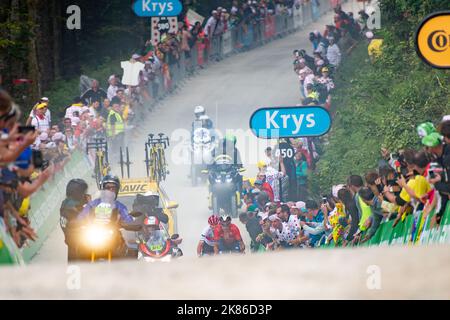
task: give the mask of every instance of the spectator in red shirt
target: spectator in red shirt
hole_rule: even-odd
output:
[[[254,184],[256,185],[254,186],[262,191],[266,192],[269,197],[270,201],[270,202],[274,202],[274,192],[271,186],[266,180],[266,174],[263,172],[259,172],[261,173],[258,173],[257,179]]]
[[[214,246],[214,253],[216,254],[228,252],[245,252],[245,245],[242,239],[240,232],[238,228],[235,224],[231,223],[231,217],[227,215],[220,217],[220,223],[214,230],[214,241],[216,242]]]

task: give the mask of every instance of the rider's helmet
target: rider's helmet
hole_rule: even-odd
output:
[[[154,216],[149,216],[144,219],[143,226],[144,235],[148,237],[149,236],[155,231],[160,229],[159,228],[160,223],[158,218]]]
[[[417,128],[417,132],[420,138],[423,138],[436,131],[434,124],[430,122],[424,122],[426,123],[421,123]]]
[[[200,105],[195,107],[194,112],[196,118],[199,119],[200,117],[201,116],[206,114],[206,111],[204,107]]]
[[[212,226],[215,226],[219,224],[220,222],[220,220],[218,216],[216,215],[211,215],[208,219],[208,224]]]
[[[230,224],[232,220],[231,216],[227,214],[223,214],[224,215],[221,215],[219,220],[220,222],[220,224],[225,225],[223,224],[228,225]]]
[[[81,179],[73,179],[68,182],[68,183],[66,187],[66,197],[72,199],[79,201],[81,201],[86,193],[88,189],[88,185],[85,180]]]
[[[436,147],[442,144],[443,138],[444,137],[437,132],[432,132],[432,133],[422,138],[422,144],[427,147]]]
[[[107,175],[102,179],[101,184],[101,189],[104,190],[105,190],[105,186],[108,184],[114,184],[116,187],[116,192],[115,190],[116,198],[120,189],[120,181],[118,177],[117,176]]]

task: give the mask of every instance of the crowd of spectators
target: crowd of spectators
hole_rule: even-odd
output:
[[[394,154],[382,148],[382,157],[376,170],[368,172],[363,176],[351,175],[341,184],[333,186],[331,192],[321,195],[310,194],[307,187],[308,171],[313,171],[318,157],[313,138],[280,139],[276,148],[267,148],[265,157],[258,162],[258,173],[256,177],[244,179],[242,196],[246,207],[240,218],[250,235],[252,251],[260,251],[291,248],[317,247],[327,243],[345,246],[352,246],[369,241],[376,233],[382,222],[393,220],[393,226],[405,221],[407,215],[423,212],[422,221],[416,221],[416,237],[428,215],[434,210],[432,225],[438,225],[447,205],[450,192],[450,116],[445,116],[436,128],[431,122],[418,125],[418,133],[423,146],[421,150],[404,149]],[[379,38],[374,49],[374,34],[363,27],[368,15],[363,11],[359,12],[359,23],[355,21],[350,13],[346,13],[337,5],[335,12],[334,25],[327,25],[323,36],[318,30],[310,33],[313,54],[309,55],[303,50],[294,50],[294,70],[299,76],[302,105],[324,105],[329,109],[334,85],[332,75],[339,71],[342,55],[338,43],[344,37],[359,41],[364,33],[369,42],[368,54],[373,58],[381,53]]]
[[[0,227],[10,234],[18,247],[22,247],[28,239],[36,240],[37,235],[31,226],[28,217],[30,206],[30,196],[34,193],[54,174],[56,166],[51,163],[46,165],[42,153],[38,150],[33,150],[31,147],[35,142],[39,134],[38,130],[32,130],[25,126],[20,126],[21,114],[20,108],[15,104],[9,94],[5,90],[0,90],[0,208]],[[54,133],[48,123],[42,121],[43,116],[36,120],[32,119],[34,124],[38,121],[42,125],[42,129]],[[45,115],[45,108],[39,107],[39,115]],[[56,154],[60,147],[55,141]]]
[[[331,96],[332,92],[335,87],[333,75],[339,68],[343,57],[342,48],[345,42],[344,39],[350,39],[350,43],[361,39],[363,31],[366,31],[367,14],[362,10],[359,14],[359,18],[356,22],[351,12],[347,13],[343,11],[339,4],[335,9],[334,24],[326,25],[324,32],[322,34],[317,30],[310,32],[309,37],[311,44],[311,55],[304,49],[298,50],[294,50],[294,71],[298,76],[300,84],[300,94],[303,105],[324,105],[328,110],[331,105]],[[365,36],[370,36],[372,33],[368,31]]]
[[[393,221],[393,228],[399,223],[403,223],[408,215],[414,215],[415,221],[414,234],[410,240],[419,239],[425,220],[433,211],[431,226],[438,226],[447,207],[450,193],[450,115],[446,115],[436,128],[432,123],[425,123],[418,126],[418,135],[423,147],[421,150],[407,149],[392,153],[385,149],[381,150],[381,159],[376,170],[367,172],[364,176],[350,175],[344,183],[332,187],[331,192],[321,196],[321,202],[317,202],[314,195],[302,196],[301,191],[296,199],[282,194],[285,171],[282,158],[280,160],[282,171],[277,170],[278,162],[261,161],[256,179],[245,179],[243,195],[247,210],[240,215],[241,222],[245,224],[251,238],[253,250],[273,250],[279,248],[315,247],[332,242],[336,245],[353,246],[369,241],[376,233],[382,222]],[[303,184],[303,164],[297,167],[297,185]],[[422,212],[421,221],[417,220],[418,212]]]

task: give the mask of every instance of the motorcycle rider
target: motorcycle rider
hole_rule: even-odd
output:
[[[194,108],[194,112],[195,118],[192,124],[192,132],[199,127],[198,123],[199,125],[201,120],[201,127],[211,130],[213,127],[213,123],[211,119],[207,116],[206,116],[206,110],[203,106],[199,105]],[[203,119],[199,119],[203,116],[207,117],[203,117]]]
[[[149,216],[144,219],[143,224],[142,231],[139,235],[139,239],[142,244],[145,244],[153,239],[159,241],[165,242],[168,240],[170,240],[171,248],[170,254],[175,257],[179,257],[183,256],[183,251],[177,246],[182,243],[182,238],[180,238],[178,234],[173,236],[169,239],[169,236],[157,217],[153,216]],[[142,258],[141,254],[138,256],[138,260],[141,256]],[[163,232],[157,232],[161,230]]]
[[[117,196],[119,192],[120,188],[120,181],[117,176],[107,175],[102,179],[101,184],[101,190],[106,191],[112,192],[115,196],[114,201],[114,209],[112,213],[111,219],[111,223],[116,224],[118,230],[121,226],[125,227],[133,224],[134,220],[132,216],[129,215],[127,207],[122,203],[117,200]],[[100,197],[86,204],[82,211],[78,216],[77,219],[79,223],[84,223],[91,218],[95,217],[96,209],[103,201]],[[124,251],[126,248],[125,242],[120,232],[117,232],[117,249],[116,255],[120,256],[124,255]]]
[[[208,219],[208,225],[203,231],[201,235],[201,237],[197,247],[197,253],[198,257],[200,257],[204,255],[210,255],[214,254],[214,247],[216,243],[214,239],[214,232],[215,228],[219,225],[220,221],[218,216],[216,215],[211,215]]]
[[[213,154],[214,162],[208,166],[208,170],[214,170],[217,166],[217,161],[221,156],[225,155],[230,157],[231,163],[238,169],[243,168],[243,166],[239,150],[236,147],[237,139],[235,135],[231,134],[226,134],[219,144],[216,149],[213,150]],[[238,181],[236,181],[239,193],[243,192],[242,191],[243,178],[241,174],[237,174]]]
[[[245,245],[242,239],[239,229],[236,225],[231,222],[232,220],[231,216],[227,215],[224,215],[219,218],[220,223],[214,230],[214,239],[216,242],[214,245],[214,253],[217,254],[227,252],[236,252],[245,253]]]
[[[146,217],[153,216],[157,218],[162,223],[163,223],[166,227],[169,221],[169,217],[164,213],[162,209],[159,205],[159,194],[153,191],[149,191],[144,194],[137,194],[132,207],[134,212],[139,212],[143,213]]]
[[[66,199],[62,203],[60,209],[60,225],[64,234],[66,244],[68,248],[68,261],[74,261],[77,257],[77,251],[76,232],[73,221],[75,221],[85,205],[91,200],[90,195],[87,194],[88,184],[82,179],[71,179],[66,186]]]
[[[243,166],[241,158],[240,153],[236,146],[237,140],[236,136],[232,134],[226,134],[222,140],[220,142],[218,146],[214,151],[214,158],[216,158],[221,155],[227,155],[232,159],[232,163],[238,168],[242,168]]]

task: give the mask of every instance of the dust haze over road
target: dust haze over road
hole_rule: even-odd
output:
[[[195,250],[201,232],[207,224],[207,217],[212,213],[208,210],[207,185],[200,185],[193,188],[188,177],[189,171],[189,162],[182,159],[179,152],[187,147],[192,120],[194,119],[194,106],[203,105],[214,122],[214,127],[224,134],[227,130],[237,130],[238,145],[247,171],[244,175],[255,176],[258,157],[262,156],[267,141],[259,140],[248,131],[250,117],[257,108],[265,106],[286,106],[300,104],[298,79],[292,68],[292,53],[294,49],[311,47],[308,37],[309,30],[320,29],[333,17],[329,13],[326,17],[304,30],[251,51],[233,56],[209,67],[198,75],[188,80],[175,94],[168,97],[154,108],[140,125],[129,140],[130,155],[132,163],[131,176],[136,177],[146,177],[144,143],[149,133],[164,133],[171,138],[171,146],[167,154],[170,173],[163,186],[171,199],[178,202],[180,206],[177,210],[178,222],[178,230],[183,239],[182,247],[186,256],[195,255]],[[61,231],[58,227],[35,258],[33,262],[64,262],[66,258],[66,249]],[[116,166],[114,173],[120,175],[120,169]]]
[[[0,298],[43,298],[62,299],[66,298],[143,299],[229,299],[354,298],[450,298],[450,281],[448,271],[450,256],[448,247],[352,249],[328,250],[303,250],[255,255],[227,256],[199,259],[194,256],[201,231],[207,224],[207,217],[212,213],[208,210],[207,185],[200,185],[193,188],[188,178],[189,162],[182,163],[180,152],[188,142],[179,137],[189,132],[195,105],[204,105],[215,126],[221,132],[232,129],[242,129],[237,135],[239,148],[247,171],[244,175],[253,176],[256,172],[256,161],[263,153],[265,143],[246,133],[250,116],[257,108],[265,106],[288,106],[300,103],[298,79],[292,70],[292,50],[301,48],[310,49],[308,34],[311,30],[322,30],[324,25],[332,21],[333,14],[329,13],[304,30],[251,51],[233,56],[211,66],[186,82],[174,95],[168,97],[147,115],[128,143],[133,164],[131,168],[132,177],[142,177],[146,175],[144,161],[144,143],[148,134],[163,132],[171,138],[171,146],[168,153],[170,175],[163,185],[171,200],[177,201],[178,232],[183,239],[182,248],[186,256],[169,264],[144,264],[133,261],[108,264],[81,264],[81,289],[68,290],[67,251],[59,225],[27,268],[2,268],[0,275]],[[368,268],[373,265],[380,268],[382,282],[380,290],[367,288]],[[246,236],[245,228],[238,222],[242,234]],[[349,11],[352,6],[346,5],[343,10]],[[116,166],[114,174],[121,174]]]

